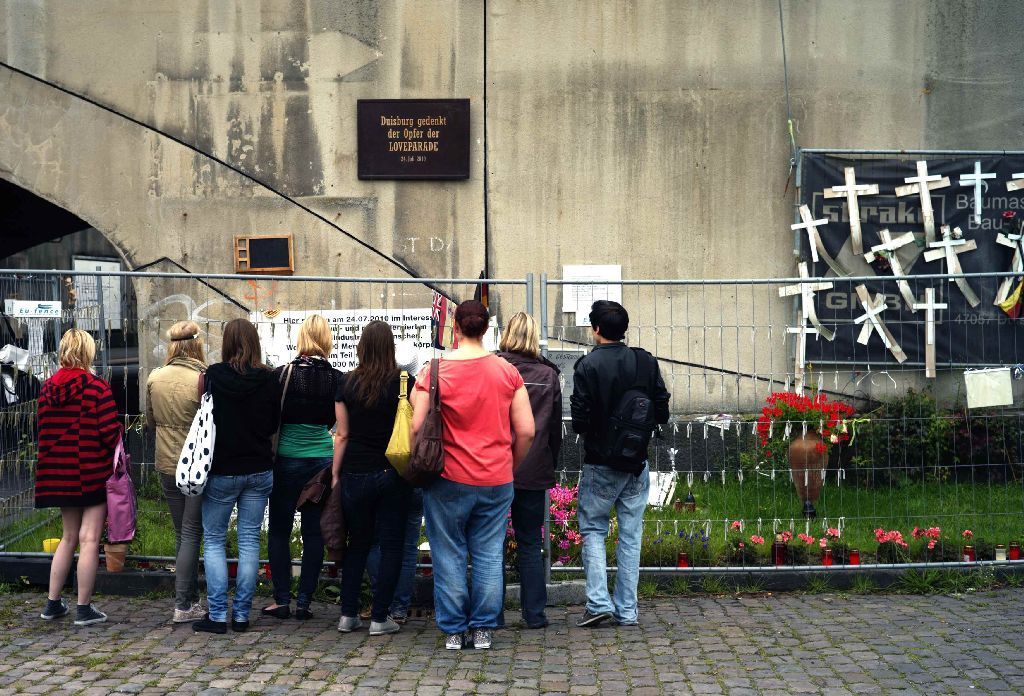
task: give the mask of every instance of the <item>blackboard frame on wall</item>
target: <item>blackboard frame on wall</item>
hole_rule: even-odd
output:
[[[294,271],[293,236],[289,234],[277,235],[234,236],[235,273],[281,275],[291,275]]]
[[[455,180],[468,179],[470,175],[470,100],[466,98],[453,99],[357,99],[358,178],[365,180]]]

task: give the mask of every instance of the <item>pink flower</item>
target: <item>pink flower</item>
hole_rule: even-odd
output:
[[[742,541],[738,543],[738,548],[741,549],[745,548],[745,544]]]
[[[828,528],[826,531],[826,535],[830,538],[837,539],[840,537],[840,531],[836,528]]]
[[[919,538],[924,535],[924,531],[920,529],[921,528],[915,526],[911,534],[914,539]]]
[[[742,530],[742,522],[738,520],[735,520],[731,525],[731,529],[736,530]]]
[[[936,541],[933,539],[928,542],[927,547],[929,550],[934,549],[935,545],[936,545]]]
[[[557,558],[559,564],[564,566],[568,564],[571,558],[567,555],[562,555]]]
[[[826,540],[823,536],[819,541],[819,545],[821,549],[825,549],[827,546],[827,542]]]
[[[560,549],[566,550],[570,547],[570,543],[568,539],[564,539],[560,541],[558,545]]]
[[[792,540],[793,536],[790,531],[782,531],[781,536],[783,543],[787,543]]]
[[[800,533],[797,537],[798,539],[808,545],[812,544],[816,541],[814,537],[806,534]]]
[[[932,539],[938,539],[941,533],[941,529],[938,527],[931,527],[925,532],[925,536],[926,536]]]
[[[963,538],[968,539],[972,538],[973,537],[973,533],[972,531],[968,529],[969,530],[964,530],[962,533]]]
[[[749,538],[751,542],[756,545],[763,545],[765,542],[764,537],[757,535],[753,535]]]

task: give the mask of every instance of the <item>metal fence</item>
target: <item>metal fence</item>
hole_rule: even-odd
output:
[[[967,345],[970,361],[956,356],[948,343],[958,320],[945,314],[870,312],[897,304],[906,282],[917,299],[932,287],[939,305],[966,279],[981,297],[992,297],[1009,273],[896,277],[624,281],[614,284],[632,318],[626,342],[654,353],[671,396],[671,421],[660,428],[651,446],[652,491],[644,531],[642,567],[659,570],[713,566],[726,571],[776,567],[770,546],[775,533],[804,534],[815,542],[788,541],[785,566],[817,566],[824,560],[822,537],[837,566],[849,563],[854,548],[868,561],[958,562],[963,556],[967,529],[978,560],[996,558],[995,544],[1007,544],[1020,538],[1024,496],[1021,414],[1013,405],[971,410],[965,406],[965,368],[998,366],[1010,369],[1012,394],[1019,398],[1019,366],[1005,361],[1006,345]],[[190,319],[200,324],[211,362],[218,360],[222,325],[241,316],[257,324],[270,364],[280,364],[293,354],[290,329],[309,312],[325,313],[335,325],[338,365],[347,365],[361,326],[372,318],[384,318],[399,327],[397,333],[420,344],[426,358],[433,354],[430,317],[434,306],[471,298],[486,283],[495,315],[502,320],[520,309],[538,316],[547,353],[561,367],[567,405],[571,402],[572,364],[593,344],[585,312],[587,300],[608,291],[607,283],[534,279],[408,279],[289,277],[139,273],[76,274],[70,272],[0,271],[0,284],[9,299],[59,299],[65,304],[61,319],[43,328],[49,338],[33,370],[14,379],[45,379],[52,368],[56,337],[72,324],[93,332],[101,347],[96,367],[112,384],[127,425],[140,493],[140,537],[131,550],[140,556],[173,556],[173,534],[153,467],[152,444],[144,426],[144,385],[149,372],[164,361],[166,330],[177,320]],[[845,423],[849,441],[832,448],[825,466],[803,475],[822,484],[816,519],[805,519],[788,463],[766,456],[756,422],[770,393],[798,390],[851,404],[858,412]],[[39,540],[60,527],[52,515],[31,511],[34,417],[34,397],[8,401],[3,412],[4,467],[0,479],[0,543],[6,553],[40,551]],[[582,442],[572,431],[566,411],[558,487],[552,494],[549,534],[554,571],[580,572],[580,551],[575,496],[583,459]],[[804,313],[802,285],[829,284],[828,315],[818,336],[803,329],[815,326]],[[867,343],[853,361],[829,360],[827,333],[858,335],[867,326]],[[926,356],[931,335],[940,338],[934,378],[926,376],[927,360],[897,360],[894,345],[906,354]],[[28,327],[9,317],[6,342],[27,346]],[[995,307],[973,320],[979,329],[1012,320]],[[771,432],[801,432],[817,423],[770,421]],[[907,545],[878,543],[875,530],[900,530]],[[870,282],[883,298],[862,304],[858,286]],[[92,280],[89,307],[77,306],[86,279]],[[607,550],[615,558],[615,525]],[[912,529],[941,531],[915,537]]]

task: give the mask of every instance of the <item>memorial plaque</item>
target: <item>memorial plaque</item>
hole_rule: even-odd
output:
[[[470,119],[470,99],[365,99],[357,101],[358,157],[358,178],[363,179],[469,179]]]

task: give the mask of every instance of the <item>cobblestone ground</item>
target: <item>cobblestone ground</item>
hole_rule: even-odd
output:
[[[752,694],[811,693],[1023,693],[1024,681],[1020,595],[1012,590],[956,597],[791,595],[733,598],[674,598],[643,602],[640,627],[575,628],[579,608],[549,609],[550,628],[525,631],[509,611],[510,628],[497,633],[492,651],[446,652],[432,621],[411,620],[398,635],[370,639],[365,632],[343,635],[336,632],[337,607],[314,604],[315,618],[307,622],[259,619],[247,634],[194,635],[190,627],[169,624],[170,600],[100,598],[96,604],[110,614],[109,623],[77,630],[66,619],[51,625],[38,619],[42,594],[7,595],[0,611],[0,693],[301,693],[482,694],[707,693]]]

